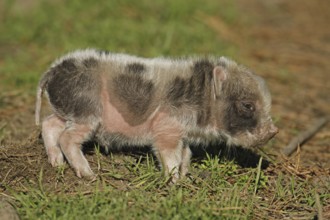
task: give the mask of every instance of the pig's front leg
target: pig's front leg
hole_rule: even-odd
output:
[[[191,156],[192,154],[188,144],[186,144],[178,136],[174,135],[165,135],[161,136],[158,136],[155,145],[156,150],[156,154],[162,165],[165,176],[172,176],[171,182],[175,183],[179,178],[183,178],[187,173],[189,169]]]
[[[169,138],[168,139],[164,137],[159,137],[155,144],[156,152],[156,154],[158,158],[162,165],[163,173],[164,171],[165,176],[171,176],[171,182],[175,183],[180,177],[180,166],[182,162],[182,151],[183,147],[181,141],[177,142],[174,141]]]
[[[71,123],[73,124],[68,125],[61,135],[59,141],[61,149],[66,158],[69,163],[74,169],[78,177],[84,177],[92,180],[95,176],[81,150],[81,144],[89,138],[92,130],[91,126],[87,125],[83,125],[77,124]]]
[[[190,162],[192,154],[188,144],[183,141],[182,158],[182,160],[180,168],[180,174],[181,178],[185,176],[188,173],[190,165]]]
[[[187,155],[186,149],[182,140],[182,131],[179,124],[174,120],[167,118],[163,119],[165,120],[156,121],[154,128],[154,140],[155,138],[154,147],[155,153],[162,165],[163,173],[167,176],[171,175],[171,182],[175,183],[180,177],[180,173],[182,165],[184,155],[189,157],[188,153]],[[184,173],[187,170],[184,168]],[[185,165],[186,163],[186,158],[185,159]]]

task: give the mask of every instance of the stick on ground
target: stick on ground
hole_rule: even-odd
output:
[[[314,124],[311,125],[308,129],[294,137],[291,141],[282,151],[283,154],[287,156],[290,156],[296,150],[298,146],[301,146],[314,135],[328,122],[328,118],[324,117],[324,118],[317,119]]]

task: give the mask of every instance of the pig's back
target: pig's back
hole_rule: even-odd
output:
[[[211,78],[206,73],[195,70],[201,69],[198,66],[212,65],[209,61],[205,61],[198,59],[178,59],[156,58],[149,59],[123,54],[117,54],[88,49],[90,50],[77,51],[69,54],[55,61],[48,72],[46,73],[41,81],[47,81],[47,85],[46,90],[48,94],[50,102],[58,115],[68,120],[84,121],[87,116],[99,117],[102,113],[102,103],[101,96],[102,90],[106,90],[115,107],[120,109],[126,117],[128,121],[134,121],[138,124],[145,120],[160,105],[164,104],[176,108],[188,105],[200,105],[201,101],[204,97],[205,84],[207,84],[204,77]]]

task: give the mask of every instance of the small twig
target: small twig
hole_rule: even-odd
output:
[[[12,158],[23,157],[32,157],[38,155],[34,153],[25,153],[23,154],[16,154],[8,155],[8,158]]]
[[[9,198],[11,200],[16,200],[16,198],[12,196],[6,194],[2,192],[1,194],[0,192],[0,198],[3,197]]]
[[[282,151],[282,153],[286,156],[290,156],[297,148],[298,146],[302,147],[301,146],[314,135],[328,122],[328,118],[324,117],[325,118],[321,118],[315,121],[315,123],[311,125],[308,129],[294,137],[291,141]]]
[[[10,170],[9,168],[9,170],[6,174],[2,181],[1,182],[1,183],[5,183],[6,180],[9,174],[13,169],[12,167]]]
[[[295,172],[298,173],[299,173],[299,169],[301,156],[301,150],[300,145],[298,145],[297,149],[296,153],[297,151],[296,157]]]

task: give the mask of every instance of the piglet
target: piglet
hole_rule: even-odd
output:
[[[49,161],[52,166],[58,166],[63,164],[65,158],[79,177],[93,178],[95,176],[81,150],[83,142],[93,140],[106,147],[139,146],[149,145],[160,162],[165,175],[170,176],[173,182],[184,176],[188,171],[191,155],[189,145],[194,144],[206,145],[211,142],[222,141],[229,145],[237,145],[248,148],[258,147],[264,144],[278,132],[272,121],[270,114],[271,102],[271,96],[263,79],[252,72],[248,69],[225,57],[213,57],[178,59],[157,58],[149,59],[123,54],[118,54],[90,49],[72,52],[55,61],[41,79],[37,91],[36,114],[36,124],[39,124],[42,93],[46,93],[53,113],[42,121],[42,136]]]

